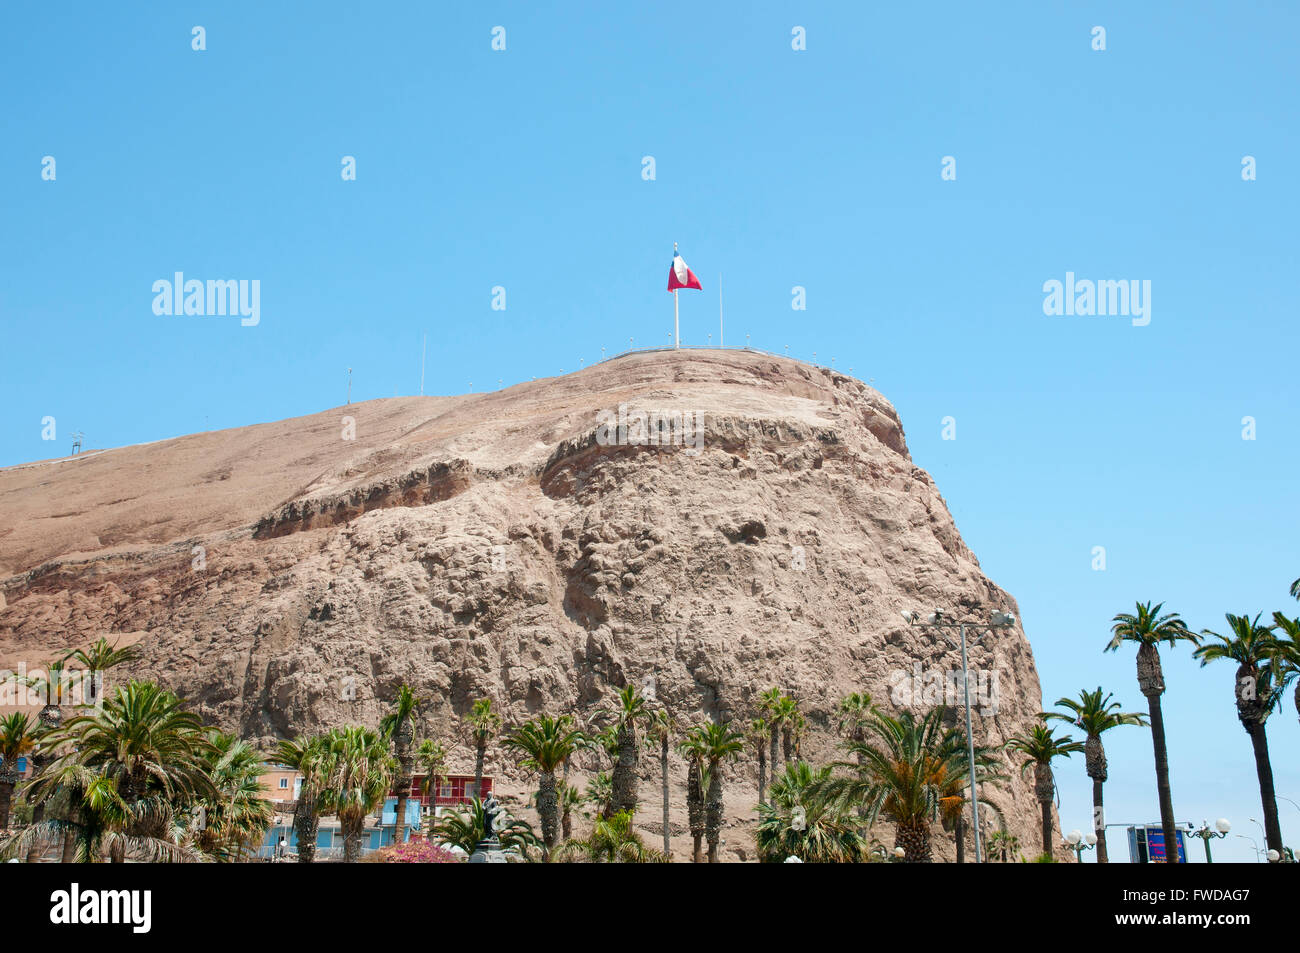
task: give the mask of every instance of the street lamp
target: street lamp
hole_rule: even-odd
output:
[[[1247,835],[1238,834],[1234,836],[1245,839],[1251,842],[1256,855],[1257,862],[1259,862],[1260,849],[1257,841],[1253,838]]]
[[[1202,828],[1189,832],[1190,836],[1199,838],[1203,840],[1207,863],[1213,863],[1212,856],[1209,844],[1211,839],[1226,837],[1231,829],[1231,824],[1227,819],[1221,818],[1216,821],[1215,830],[1211,830],[1207,821],[1203,821]]]
[[[1016,621],[1014,616],[1001,611],[994,611],[987,623],[968,621],[947,621],[941,609],[936,609],[922,620],[915,611],[903,611],[902,616],[909,625],[920,625],[941,628],[958,628],[961,654],[968,754],[969,780],[973,836],[976,864],[982,862],[974,750],[970,700],[966,634],[968,628],[978,633],[977,640],[985,632],[1014,625]]]
[[[1094,833],[1090,832],[1085,836],[1077,829],[1073,829],[1065,838],[1065,845],[1076,853],[1076,862],[1082,863],[1082,851],[1095,849],[1098,839]]]

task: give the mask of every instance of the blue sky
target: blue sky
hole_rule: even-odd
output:
[[[674,239],[706,288],[681,300],[685,342],[716,332],[717,280],[723,274],[729,339],[854,370],[898,405],[916,461],[932,473],[989,576],[1018,597],[1048,700],[1101,683],[1138,708],[1132,651],[1102,655],[1110,618],[1139,599],[1164,600],[1197,628],[1221,625],[1223,612],[1300,611],[1285,589],[1300,574],[1294,484],[1300,453],[1296,373],[1297,9],[1283,4],[997,4],[724,3],[699,5],[532,3],[288,6],[253,4],[7,5],[0,15],[0,312],[6,343],[0,465],[65,454],[77,428],[91,447],[112,446],[310,413],[343,403],[350,365],[354,400],[418,392],[421,334],[429,334],[425,393],[454,393],[569,371],[628,344],[667,344],[672,304],[662,288]],[[1249,742],[1233,716],[1230,667],[1200,669],[1182,647],[1166,660],[1174,803],[1180,821],[1226,816],[1257,841],[1260,806]],[[262,319],[155,316],[151,284],[179,270],[189,277],[259,279]],[[1044,316],[1043,283],[1077,277],[1151,281],[1151,323],[1136,328],[1126,316]],[[1157,817],[1148,732],[1126,729],[1111,741],[1110,818],[1119,822]],[[1269,722],[1278,793],[1300,801],[1299,725],[1290,706]],[[1090,790],[1079,759],[1059,769],[1064,827],[1087,826]],[[1300,807],[1279,802],[1285,839],[1300,847]],[[1252,846],[1230,836],[1216,856],[1249,860]],[[342,156],[356,157],[356,181],[340,179]],[[807,288],[807,311],[791,310],[793,286]],[[57,418],[57,441],[41,441],[44,416]],[[191,50],[192,26],[206,28],[206,51]],[[956,180],[940,179],[942,156],[956,158]],[[806,28],[807,50],[791,50],[792,27]],[[1256,157],[1258,180],[1242,181],[1245,155]],[[1092,50],[1093,26],[1106,27],[1106,51]],[[1092,570],[1093,546],[1106,547],[1106,571]],[[506,51],[491,50],[496,25],[506,27]],[[491,310],[496,285],[506,288],[507,309]],[[1256,419],[1256,440],[1241,439],[1244,416]],[[56,159],[56,180],[41,179],[45,155]],[[941,439],[945,416],[955,418],[957,440]],[[641,178],[645,155],[655,157],[656,179]]]

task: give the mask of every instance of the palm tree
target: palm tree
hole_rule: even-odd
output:
[[[612,797],[612,782],[610,773],[602,771],[592,776],[588,781],[587,788],[580,798],[580,802],[590,804],[594,809],[593,813],[584,812],[585,816],[590,817],[603,818]]]
[[[449,811],[440,817],[430,814],[428,836],[437,843],[457,848],[471,855],[484,836],[486,828],[483,802],[475,796],[465,806],[465,810]],[[499,814],[494,824],[494,831],[504,852],[528,860],[528,851],[537,847],[541,844],[530,825],[524,821],[511,817],[503,821]]]
[[[1018,837],[1006,831],[1000,830],[994,832],[990,837],[988,843],[990,857],[997,858],[1003,863],[1009,862],[1010,858],[1018,853],[1020,847]]]
[[[767,771],[767,751],[770,734],[766,720],[761,717],[755,717],[749,721],[745,728],[745,736],[748,743],[754,748],[758,761],[758,798],[760,806],[766,803]]]
[[[832,767],[848,771],[846,775],[834,775],[814,786],[816,794],[845,806],[860,806],[869,825],[883,815],[895,824],[895,846],[903,848],[905,862],[929,862],[932,856],[930,826],[953,783],[969,783],[969,759],[963,731],[943,726],[947,709],[941,706],[929,710],[919,721],[909,710],[894,717],[877,711],[866,717],[862,742],[848,741],[842,745],[856,760],[832,762]],[[994,777],[997,760],[991,748],[975,747],[976,782]]]
[[[877,709],[870,694],[866,692],[853,692],[841,699],[837,707],[839,716],[838,731],[850,741],[860,743],[865,740],[867,727],[872,715]]]
[[[322,813],[332,813],[338,816],[344,840],[344,862],[355,863],[361,857],[361,841],[366,817],[381,807],[389,790],[396,764],[388,750],[387,739],[377,732],[355,725],[332,729],[325,737],[323,752],[325,781],[321,793]]]
[[[7,831],[13,793],[20,776],[17,765],[18,759],[24,757],[35,748],[37,724],[26,714],[14,712],[0,721],[0,832]]]
[[[465,722],[474,745],[476,754],[475,765],[475,780],[474,793],[476,797],[481,797],[485,758],[488,744],[501,728],[502,720],[500,714],[495,711],[489,698],[480,698],[474,702],[470,712],[466,717]]]
[[[102,637],[86,649],[79,649],[65,656],[65,661],[72,660],[79,662],[89,675],[90,695],[85,704],[96,705],[102,686],[99,676],[111,668],[135,660],[140,656],[138,650],[134,645],[118,649],[118,642],[110,643]]]
[[[729,725],[710,722],[691,730],[698,735],[702,760],[707,762],[708,783],[705,810],[705,834],[708,847],[708,863],[717,863],[720,835],[723,823],[722,780],[721,764],[725,760],[730,760],[744,750],[745,740],[743,734],[732,729]]]
[[[1125,642],[1137,643],[1137,676],[1140,689],[1148,702],[1163,835],[1166,845],[1176,845],[1176,828],[1170,784],[1168,757],[1161,702],[1165,686],[1158,650],[1159,644],[1166,641],[1172,648],[1180,641],[1189,641],[1196,645],[1200,639],[1189,630],[1177,613],[1162,614],[1163,603],[1153,605],[1149,602],[1136,604],[1135,613],[1119,613],[1113,618],[1112,637],[1104,650],[1115,651]],[[1177,850],[1169,846],[1167,852],[1167,863],[1177,863]]]
[[[1084,746],[1087,776],[1093,781],[1093,826],[1097,841],[1096,850],[1098,863],[1108,863],[1108,857],[1104,818],[1103,786],[1108,777],[1107,761],[1101,735],[1114,728],[1129,725],[1147,727],[1147,720],[1144,714],[1122,712],[1120,703],[1111,701],[1112,693],[1103,694],[1099,686],[1095,691],[1080,690],[1078,700],[1062,697],[1055,703],[1057,707],[1067,709],[1069,713],[1053,712],[1044,713],[1045,718],[1070,723],[1086,734]]]
[[[1293,598],[1300,599],[1300,579],[1297,579],[1291,584],[1289,592]]]
[[[688,763],[686,800],[688,817],[688,824],[693,840],[692,863],[703,863],[702,845],[706,827],[704,780],[703,776],[705,751],[703,739],[697,727],[687,731],[678,744],[678,751]]]
[[[409,685],[401,684],[392,709],[380,722],[380,728],[385,737],[392,740],[394,754],[398,767],[394,843],[405,843],[407,834],[406,813],[414,771],[414,755],[412,749],[414,738],[414,724],[420,702]]]
[[[583,741],[583,733],[574,726],[572,717],[567,715],[556,717],[542,715],[515,729],[505,740],[505,747],[521,756],[520,766],[528,770],[536,770],[539,775],[537,806],[541,821],[543,842],[547,853],[558,841],[558,803],[555,772]]]
[[[1273,680],[1279,696],[1293,680],[1296,686],[1293,700],[1298,715],[1300,715],[1300,617],[1290,618],[1279,612],[1274,612],[1273,617],[1275,630],[1273,656],[1274,675]]]
[[[632,828],[633,815],[629,812],[617,812],[608,818],[598,818],[590,835],[585,839],[567,840],[556,848],[551,857],[552,862],[621,863],[646,863],[667,862],[667,856],[647,846],[639,835]]]
[[[51,845],[63,841],[62,863],[94,863],[106,854],[111,858],[131,858],[144,862],[184,862],[202,859],[194,849],[176,844],[166,837],[126,833],[137,815],[121,797],[117,782],[77,761],[72,755],[64,755],[39,779],[33,782],[33,797],[44,801],[66,796],[75,806],[66,816],[34,823],[0,846],[0,860],[24,854],[41,853]]]
[[[676,730],[676,722],[665,707],[654,711],[649,717],[646,727],[646,742],[658,745],[661,771],[661,784],[663,855],[668,858],[671,854],[670,835],[670,818],[669,753],[672,740]]]
[[[327,780],[327,767],[325,757],[326,738],[322,735],[306,738],[280,741],[276,749],[276,761],[298,771],[302,777],[295,803],[293,824],[297,837],[297,853],[299,863],[312,863],[315,856],[321,794]]]
[[[580,808],[586,799],[584,793],[575,786],[562,780],[557,783],[557,800],[561,818],[561,836],[564,841],[570,840],[573,836],[572,821],[572,814],[575,809]]]
[[[262,795],[261,777],[267,772],[264,756],[251,745],[234,735],[226,734],[214,729],[208,734],[212,745],[208,769],[218,796],[199,798],[195,812],[203,821],[193,837],[197,848],[205,855],[219,861],[240,860],[264,838],[273,818],[273,804]]]
[[[1041,810],[1042,852],[1049,856],[1053,853],[1052,834],[1053,830],[1052,807],[1055,791],[1055,784],[1051,761],[1058,757],[1069,757],[1072,753],[1084,751],[1084,745],[1067,735],[1058,738],[1048,726],[1039,720],[1027,733],[1010,739],[1007,743],[1007,748],[1023,755],[1022,776],[1033,766],[1035,776],[1035,795]]]
[[[447,750],[444,745],[432,738],[426,738],[421,743],[416,752],[417,761],[425,772],[424,793],[429,799],[429,810],[436,813],[438,791],[446,777]]]
[[[770,749],[769,766],[772,777],[776,776],[778,769],[778,748],[781,729],[782,709],[782,693],[779,687],[773,687],[760,695],[760,707],[765,713],[770,732]]]
[[[1230,613],[1225,616],[1231,634],[1227,636],[1205,629],[1202,636],[1220,641],[1202,645],[1193,653],[1203,666],[1212,661],[1227,660],[1237,663],[1234,691],[1237,715],[1252,743],[1263,810],[1266,841],[1269,849],[1283,852],[1283,845],[1265,727],[1267,718],[1282,697],[1273,684],[1278,642],[1273,638],[1272,627],[1260,623],[1262,612],[1252,620],[1248,615],[1234,615]]]
[[[802,717],[798,708],[798,703],[793,697],[783,696],[778,707],[778,718],[781,727],[783,760],[785,764],[789,765],[794,755],[794,743],[796,735],[802,731]]]
[[[197,714],[183,710],[183,700],[155,683],[133,681],[118,689],[99,711],[72,718],[48,740],[52,748],[67,744],[72,751],[67,756],[108,780],[127,815],[122,830],[128,837],[165,839],[169,834],[175,814],[204,798],[218,797],[208,770],[213,746]],[[111,853],[112,862],[124,862],[123,841]]]
[[[616,721],[617,759],[611,777],[613,795],[605,816],[607,820],[615,813],[626,812],[633,815],[637,805],[637,773],[639,756],[636,726],[647,717],[644,697],[639,694],[635,685],[629,684],[618,692],[618,708]]]
[[[818,787],[824,787],[831,774],[831,766],[814,769],[804,762],[788,765],[781,776],[772,780],[770,804],[760,804],[756,843],[761,862],[782,862],[794,855],[804,862],[837,863],[866,861],[870,847],[859,833],[843,803],[816,795]]]

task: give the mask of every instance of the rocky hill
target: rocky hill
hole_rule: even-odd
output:
[[[305,417],[0,469],[0,665],[34,664],[103,635],[138,644],[144,658],[129,673],[157,679],[186,695],[205,718],[263,742],[348,721],[376,724],[400,682],[410,682],[427,701],[425,730],[448,737],[475,697],[491,696],[513,721],[544,710],[590,716],[630,681],[647,688],[682,720],[750,717],[759,692],[776,684],[797,696],[810,724],[802,755],[815,763],[835,756],[835,702],[849,691],[866,689],[889,708],[907,702],[897,691],[960,665],[944,638],[904,625],[901,610],[1017,611],[1015,601],[982,574],[929,475],[911,463],[898,414],[880,393],[848,376],[785,359],[737,351],[684,350],[623,356],[569,375],[486,394],[375,400]],[[1042,704],[1029,642],[1018,629],[988,636],[971,650],[971,667],[995,678],[996,700],[976,715],[977,741],[998,744],[1027,724]],[[756,767],[748,757],[728,770],[726,857],[751,859]],[[1008,769],[1009,780],[984,792],[1027,849],[1038,843],[1032,786]],[[640,827],[655,832],[659,801],[656,763],[643,756]],[[522,796],[530,782],[494,757],[505,790]],[[674,758],[676,794],[684,787],[685,767]],[[936,847],[951,856],[951,838],[936,831]],[[689,838],[678,836],[673,850],[687,857]]]

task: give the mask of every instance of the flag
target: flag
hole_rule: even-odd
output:
[[[667,290],[672,291],[679,289],[691,289],[702,290],[702,286],[698,278],[689,268],[682,257],[678,254],[675,253],[670,268]]]

